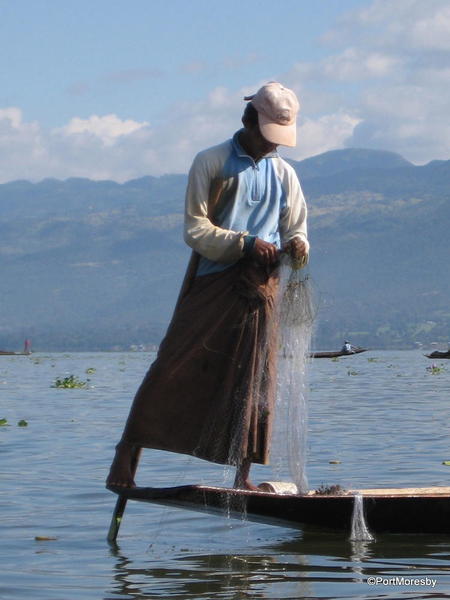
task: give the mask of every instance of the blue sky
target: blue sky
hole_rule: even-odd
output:
[[[448,121],[450,60],[450,3],[446,0],[317,0],[255,0],[219,2],[215,0],[133,0],[126,2],[115,0],[20,0],[0,2],[0,181],[77,176],[123,180],[144,175],[187,171],[196,151],[228,138],[238,126],[243,106],[242,97],[269,80],[278,80],[297,91],[301,104],[298,148],[283,153],[298,160],[327,150],[352,146],[394,150],[416,163],[449,158],[450,136]]]

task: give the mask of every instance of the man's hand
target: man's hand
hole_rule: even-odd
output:
[[[305,242],[299,238],[296,237],[291,240],[283,247],[283,251],[289,254],[291,258],[295,261],[300,261],[307,253],[307,247]]]
[[[263,265],[269,265],[273,264],[278,261],[278,250],[276,246],[257,237],[254,244],[253,248],[251,252],[251,256],[258,262]]]

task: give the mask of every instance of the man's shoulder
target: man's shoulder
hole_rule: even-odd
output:
[[[280,171],[284,171],[290,174],[295,174],[296,172],[293,166],[285,159],[279,155],[273,158],[277,167]]]
[[[194,163],[214,163],[218,161],[224,161],[229,155],[232,149],[231,138],[221,143],[205,149],[199,152],[194,159]]]
[[[278,155],[277,157],[273,158],[274,164],[275,169],[279,178],[284,181],[293,179],[298,181],[298,176],[293,166],[285,159]]]

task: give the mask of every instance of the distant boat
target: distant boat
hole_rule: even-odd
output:
[[[14,355],[30,355],[31,353],[31,341],[27,338],[24,343],[24,350],[21,352],[12,351],[0,350],[0,355],[5,355],[9,356]]]
[[[312,352],[310,356],[313,358],[332,358],[344,356],[349,356],[367,351],[365,348],[355,347],[352,352],[344,351],[343,350],[337,351],[326,351]]]
[[[441,351],[435,350],[437,351],[433,351],[431,354],[425,355],[425,356],[431,359],[450,359],[450,350],[445,351]]]

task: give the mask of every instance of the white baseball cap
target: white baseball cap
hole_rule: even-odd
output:
[[[296,117],[300,106],[297,98],[294,92],[277,82],[269,82],[263,86],[253,95],[244,97],[244,100],[250,101],[258,113],[258,118],[260,130],[264,138],[273,143],[293,147],[296,145]]]

